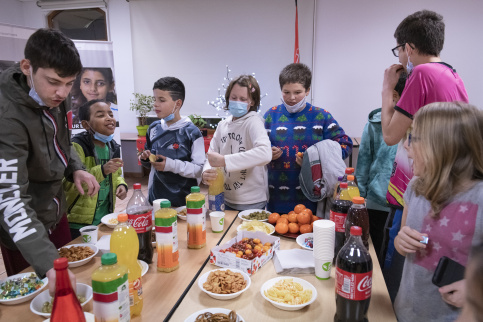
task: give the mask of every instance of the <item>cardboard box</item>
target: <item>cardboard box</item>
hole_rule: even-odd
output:
[[[256,232],[240,231],[235,238],[234,238],[220,246],[213,247],[210,252],[210,263],[217,266],[221,267],[238,269],[243,271],[250,275],[254,274],[266,263],[273,257],[274,251],[280,249],[280,238],[269,235],[262,232]],[[272,243],[272,247],[260,257],[256,257],[251,260],[236,257],[236,255],[232,253],[224,253],[219,250],[224,250],[230,247],[234,244],[240,241],[245,237],[250,238],[258,238],[263,244],[267,242]]]

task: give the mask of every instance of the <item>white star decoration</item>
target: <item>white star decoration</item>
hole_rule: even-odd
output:
[[[446,216],[444,217],[440,220],[440,226],[446,226],[447,228],[449,220]]]
[[[426,226],[426,230],[427,232],[431,232],[432,227],[430,226],[432,225],[428,224]]]
[[[438,243],[440,242],[435,242],[434,244],[433,242],[433,247],[437,252],[442,248],[440,244]]]
[[[457,247],[453,247],[452,250],[455,254],[456,253],[458,252],[458,248]]]
[[[462,242],[463,237],[465,237],[465,235],[461,234],[461,230],[460,230],[456,233],[452,233],[453,237],[452,241],[457,241]]]
[[[465,205],[461,205],[459,208],[459,212],[464,213],[468,210],[468,207]]]

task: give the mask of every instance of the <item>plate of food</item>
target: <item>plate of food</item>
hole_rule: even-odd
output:
[[[149,268],[149,265],[145,262],[141,260],[137,260],[138,264],[141,266],[142,270],[142,271],[141,275],[144,276],[147,272]]]
[[[280,309],[290,311],[298,310],[314,302],[317,297],[317,291],[313,285],[303,279],[289,276],[282,277],[277,277],[269,280],[263,284],[260,290],[262,296],[274,306]]]
[[[60,257],[64,257],[68,259],[68,263],[69,267],[76,267],[81,266],[86,264],[96,255],[98,251],[98,247],[94,245],[85,243],[83,244],[75,244],[63,246],[62,248],[58,249]]]
[[[251,280],[249,275],[238,269],[225,268],[221,269],[217,269],[204,273],[198,280],[198,285],[201,290],[213,298],[221,300],[227,300],[235,298],[239,296],[249,288],[251,284]]]
[[[296,239],[297,244],[301,247],[308,250],[313,250],[313,233],[306,233],[298,236]]]
[[[187,215],[186,217],[187,211],[186,206],[181,206],[183,207],[179,207],[175,209],[177,212],[178,219],[179,218],[183,220],[187,220]]]
[[[34,273],[30,272],[28,273],[22,273],[14,275],[8,277],[4,280],[0,281],[0,304],[9,305],[13,305],[26,302],[34,297],[41,292],[45,288],[48,283],[48,278],[41,279]]]
[[[241,322],[245,322],[242,316],[238,314],[234,311],[229,309],[221,308],[208,308],[196,312],[189,316],[184,322],[213,321]]]
[[[245,210],[238,213],[238,217],[244,221],[248,221],[255,220],[266,222],[268,221],[268,218],[271,213],[271,212],[265,210],[259,209],[248,209],[250,210]]]
[[[34,313],[38,315],[46,317],[50,317],[52,309],[53,301],[53,297],[50,297],[49,290],[45,290],[33,299],[30,305],[30,310]],[[78,299],[82,307],[86,304],[92,299],[93,295],[93,291],[91,286],[77,282],[76,287],[76,294]]]
[[[245,221],[240,225],[237,228],[237,232],[242,231],[242,230],[254,232],[256,231],[260,231],[270,235],[274,233],[275,231],[275,227],[271,224],[255,220],[251,220],[253,221]]]
[[[117,213],[112,213],[108,214],[101,218],[101,222],[110,228],[114,229],[118,223],[117,216],[122,213],[121,212]]]

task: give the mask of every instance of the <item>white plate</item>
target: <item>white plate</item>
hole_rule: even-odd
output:
[[[78,244],[66,245],[60,248],[70,248],[76,246],[90,247],[94,254],[82,260],[77,261],[73,262],[68,262],[69,267],[72,267],[70,268],[81,266],[87,264],[98,252],[98,247],[92,244],[82,243],[83,244]]]
[[[276,307],[283,310],[292,311],[301,309],[306,306],[314,302],[317,297],[317,292],[314,286],[310,283],[303,279],[289,276],[285,276],[283,277],[279,277],[273,278],[269,280],[263,284],[260,290],[262,297],[264,298]],[[285,279],[293,279],[293,282],[296,282],[302,285],[303,289],[308,289],[312,290],[312,298],[307,302],[303,304],[295,305],[291,305],[274,301],[265,296],[264,292],[273,286],[277,281]]]
[[[46,317],[50,317],[51,313],[42,313],[42,307],[44,303],[50,301],[51,297],[48,290],[46,290],[41,293],[33,299],[30,305],[30,310],[34,313],[38,315]],[[93,295],[93,291],[91,286],[81,283],[77,283],[76,288],[76,293],[81,296],[85,297],[87,299],[80,305],[83,306],[86,304],[92,299]]]
[[[145,262],[141,260],[137,260],[138,264],[141,266],[142,270],[142,276],[144,276],[147,272],[149,268],[149,265]]]
[[[117,213],[112,213],[108,214],[101,218],[101,222],[110,228],[114,229],[116,227],[117,223],[117,218],[118,214],[119,214],[123,213],[121,212]],[[108,221],[112,219],[116,219],[116,223],[115,224],[109,223],[110,222]]]
[[[252,220],[245,219],[241,216],[245,216],[255,212],[259,212],[263,211],[269,214],[269,215],[272,213],[266,210],[258,209],[248,209],[250,210],[245,210],[238,213],[238,216],[241,220],[246,221],[250,221]],[[262,221],[267,222],[268,220],[268,218],[264,220],[259,220]]]
[[[230,309],[218,308],[207,308],[209,309],[204,309],[196,312],[189,316],[184,322],[194,322],[196,319],[198,315],[208,312],[213,313],[221,313],[226,314],[228,315],[231,311]],[[245,321],[241,315],[237,313],[238,319],[238,321],[236,322],[245,322]]]
[[[216,299],[223,300],[227,300],[235,298],[239,296],[249,288],[251,284],[251,280],[249,276],[249,275],[242,271],[237,269],[228,268],[225,268],[221,269],[217,269],[207,272],[200,277],[199,277],[198,281],[198,285],[201,290],[210,296]],[[208,291],[204,289],[203,285],[207,280],[210,273],[216,271],[224,271],[228,270],[228,269],[233,272],[240,273],[243,277],[246,282],[246,287],[242,290],[238,292],[229,294],[219,294]]]
[[[312,246],[313,244],[313,233],[306,233],[298,236],[296,239],[297,244],[301,247],[307,250],[313,251],[313,248],[305,246],[305,243],[307,240],[312,242]]]
[[[85,315],[86,322],[95,322],[95,318],[94,314],[86,312],[84,312],[84,317]],[[50,318],[45,320],[43,321],[45,322],[50,322]]]
[[[95,245],[98,247],[99,251],[102,254],[109,253],[110,251],[110,241],[111,235],[104,235],[97,241]]]
[[[47,277],[41,280],[44,283],[40,288],[33,292],[24,296],[12,299],[4,299],[0,300],[0,304],[9,305],[13,305],[26,302],[34,297],[38,294],[41,293],[48,283],[48,279]],[[4,280],[0,281],[0,285],[8,280],[19,278],[22,278],[26,276],[30,276],[32,273],[30,272],[28,273],[24,273],[13,275],[8,277]]]
[[[272,225],[268,223],[264,222],[263,224],[264,224],[269,227],[269,228],[271,232],[267,235],[272,235],[275,231],[275,227]],[[237,227],[237,232],[244,230],[242,228],[242,224],[238,226]]]
[[[187,220],[187,219],[186,215],[180,215],[179,212],[180,212],[185,209],[186,209],[186,206],[181,206],[183,207],[179,207],[175,209],[177,211],[178,215],[177,214],[178,218],[179,218],[183,220]]]

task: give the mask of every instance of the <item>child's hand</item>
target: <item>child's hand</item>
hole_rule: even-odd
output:
[[[298,152],[296,155],[296,160],[295,160],[298,165],[301,166],[303,161],[303,154],[302,152]]]
[[[213,169],[208,169],[202,173],[202,182],[206,184],[207,185],[211,185],[217,177],[217,171]]]
[[[226,165],[225,162],[225,157],[222,155],[218,153],[214,152],[207,152],[206,156],[208,160],[211,167],[223,167]]]
[[[441,295],[443,300],[447,303],[453,306],[460,308],[465,304],[466,284],[465,279],[458,281],[439,288],[439,291]]]
[[[281,149],[275,146],[273,146],[271,147],[272,153],[272,160],[276,160],[276,159],[280,158],[283,152]]]
[[[116,195],[118,199],[124,200],[126,198],[127,194],[126,187],[123,185],[119,185],[116,190]]]
[[[110,160],[107,163],[102,166],[103,171],[106,176],[109,174],[116,172],[119,168],[123,166],[123,162],[122,159],[118,158],[114,158]]]
[[[427,246],[419,241],[423,241],[423,236],[427,236],[427,234],[422,234],[416,230],[411,228],[408,226],[402,226],[395,240],[395,245],[398,250],[401,250],[406,253],[414,253],[419,250],[427,248],[425,247]]]
[[[150,161],[153,167],[158,171],[164,171],[166,163],[166,157],[162,155],[156,155],[157,160],[161,159],[161,161],[152,162],[150,159]]]
[[[385,91],[389,91],[392,93],[399,79],[401,73],[404,71],[404,67],[400,64],[394,64],[387,68],[384,73],[383,88],[383,92]]]
[[[144,150],[140,155],[140,160],[147,160],[151,154],[150,150]]]

